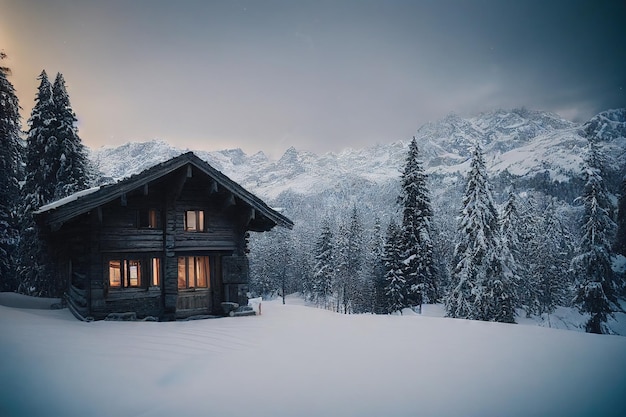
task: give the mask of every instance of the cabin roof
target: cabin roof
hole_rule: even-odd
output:
[[[148,185],[181,168],[190,165],[196,168],[251,208],[255,210],[257,214],[274,224],[269,227],[264,227],[256,231],[268,230],[277,225],[291,229],[294,223],[285,216],[270,207],[260,199],[198,157],[191,151],[147,169],[142,172],[115,183],[80,191],[69,196],[41,207],[34,214],[42,218],[47,226],[60,225],[80,215],[88,212],[102,205],[110,202],[132,191]]]

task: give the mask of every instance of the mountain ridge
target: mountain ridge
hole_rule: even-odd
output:
[[[511,175],[527,182],[540,175],[545,181],[563,183],[582,176],[583,158],[589,137],[600,142],[612,175],[623,177],[626,163],[626,108],[603,111],[583,124],[568,121],[555,114],[522,108],[510,110],[499,109],[472,117],[461,117],[451,113],[440,121],[426,123],[417,130],[415,135],[427,173],[439,177],[465,175],[471,150],[478,142],[483,149],[490,176]],[[338,153],[330,152],[320,155],[290,147],[279,159],[271,160],[262,151],[249,156],[239,148],[216,151],[193,151],[201,158],[245,187],[267,199],[275,199],[285,192],[307,195],[312,195],[345,183],[384,184],[398,179],[405,161],[408,139],[357,149],[345,149]],[[139,172],[157,163],[167,160],[189,150],[176,148],[161,139],[142,143],[132,142],[116,147],[103,147],[90,152],[91,159],[109,180],[116,180]]]

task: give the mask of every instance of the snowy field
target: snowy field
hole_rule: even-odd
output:
[[[626,416],[626,337],[598,335],[532,326],[499,324],[413,315],[398,316],[342,315],[301,305],[296,298],[284,306],[277,302],[263,302],[261,316],[164,323],[146,322],[79,322],[66,310],[46,310],[53,300],[34,300],[12,294],[0,294],[0,411],[0,416],[118,417],[125,416],[250,416],[348,416],[369,417],[418,416]]]

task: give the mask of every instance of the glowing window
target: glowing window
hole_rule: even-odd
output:
[[[205,230],[204,225],[204,211],[200,210],[191,210],[185,212],[185,231],[196,232],[201,232]]]
[[[190,256],[186,257],[178,257],[178,289],[195,288],[208,288],[210,285],[210,265],[208,256]]]

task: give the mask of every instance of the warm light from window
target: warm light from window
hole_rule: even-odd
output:
[[[160,258],[152,258],[152,286],[159,286],[160,284]]]
[[[185,231],[189,231],[198,232],[204,231],[204,211],[198,210],[193,211],[185,211]]]
[[[109,261],[109,286],[115,288],[120,288],[122,283],[121,276],[121,261]]]

